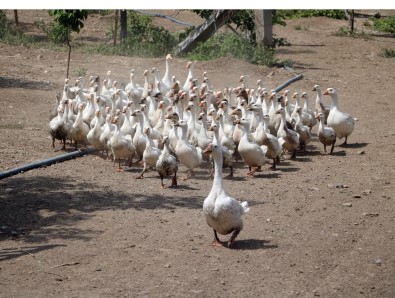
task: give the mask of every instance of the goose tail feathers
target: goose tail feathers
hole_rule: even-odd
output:
[[[250,207],[249,209],[248,202],[246,201],[242,201],[244,202],[240,202],[240,206],[241,205],[243,210],[243,214],[247,213],[248,211],[249,213]]]

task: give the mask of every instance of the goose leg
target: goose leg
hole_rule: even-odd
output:
[[[331,147],[330,154],[332,154],[334,149],[335,143],[333,143]]]
[[[213,229],[214,233],[214,240],[210,245],[210,246],[221,247],[223,246],[221,242],[218,237],[216,230]]]
[[[158,174],[160,175],[161,182],[161,186],[162,188],[166,188],[166,187],[163,182],[163,175],[162,174]]]
[[[194,174],[192,169],[191,169],[187,171],[187,173],[186,177],[183,178],[184,182],[185,181],[192,177]]]
[[[295,159],[296,157],[296,148],[293,152],[292,156],[291,154],[291,159]]]
[[[177,172],[176,170],[172,179],[172,182],[171,187],[177,187],[177,177],[176,176]]]
[[[271,168],[269,169],[273,170],[276,170],[276,160],[274,157],[273,162],[273,164]]]
[[[327,153],[326,146],[325,144],[324,147],[324,152]]]
[[[117,172],[123,172],[123,170],[120,163],[121,163],[121,159],[119,157],[118,162],[118,168]],[[115,162],[115,159],[114,160]]]
[[[230,174],[225,177],[225,178],[229,178],[233,177],[233,166],[229,166],[230,170]]]
[[[238,230],[237,228],[233,233],[229,241],[228,242],[228,247],[232,244],[240,232],[239,228]]]
[[[146,172],[147,168],[146,162],[144,162],[144,166],[142,171],[139,176],[135,177],[135,179],[143,179],[144,178],[143,174]]]

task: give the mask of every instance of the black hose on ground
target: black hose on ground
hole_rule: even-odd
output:
[[[48,166],[58,162],[61,162],[88,154],[92,153],[97,150],[96,149],[92,147],[82,150],[75,151],[58,156],[40,161],[35,162],[22,166],[9,170],[2,172],[0,172],[0,180],[5,178],[25,172],[33,169],[45,166]]]

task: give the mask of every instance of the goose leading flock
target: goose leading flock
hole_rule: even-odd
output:
[[[90,145],[94,146],[103,158],[112,160],[114,164],[118,163],[117,172],[123,172],[126,167],[138,166],[142,170],[136,178],[143,179],[146,171],[154,170],[159,174],[161,187],[165,189],[164,178],[171,178],[170,187],[177,187],[177,175],[180,164],[188,170],[184,180],[192,178],[196,173],[195,169],[214,163],[214,173],[212,189],[204,202],[204,211],[208,225],[214,229],[215,246],[220,243],[217,233],[223,235],[232,234],[228,244],[232,244],[243,226],[242,215],[249,211],[247,202],[241,203],[226,194],[222,180],[223,167],[230,168],[230,178],[234,176],[234,164],[239,161],[249,168],[246,176],[254,176],[268,161],[272,161],[272,170],[276,168],[287,155],[295,160],[299,151],[307,149],[308,145],[315,136],[322,143],[326,155],[326,146],[331,146],[329,154],[333,153],[336,141],[345,137],[345,145],[354,129],[355,118],[340,110],[338,91],[332,87],[322,90],[318,84],[311,89],[316,92],[315,106],[311,109],[308,94],[304,92],[293,92],[294,105],[290,103],[288,97],[290,91],[286,90],[281,94],[265,88],[262,80],[257,81],[257,89],[250,88],[250,76],[242,75],[234,88],[227,87],[222,90],[213,90],[207,72],[203,72],[203,78],[199,84],[192,61],[187,63],[185,79],[180,81],[172,72],[173,59],[169,53],[165,60],[165,75],[160,79],[158,69],[146,70],[142,73],[143,84],[136,83],[136,74],[133,68],[129,75],[129,82],[121,89],[109,70],[102,81],[99,76],[90,76],[88,88],[84,88],[81,77],[77,79],[73,87],[67,78],[61,95],[57,95],[56,106],[51,107],[49,129],[53,149],[57,140],[62,142],[62,150],[66,149],[66,139],[76,149]],[[330,105],[324,105],[323,95],[329,95],[332,101]],[[312,134],[312,129],[318,124],[317,135]]]

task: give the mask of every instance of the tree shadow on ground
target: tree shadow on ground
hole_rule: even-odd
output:
[[[69,178],[60,179],[42,176],[36,177],[18,177],[10,179],[4,184],[0,183],[0,240],[22,236],[27,240],[33,242],[45,241],[51,239],[77,239],[88,240],[102,231],[76,228],[75,222],[86,220],[94,217],[96,211],[133,209],[138,211],[143,210],[165,209],[172,210],[177,208],[202,209],[202,198],[187,196],[178,197],[161,193],[155,194],[139,193],[134,190],[127,192],[113,191],[107,187],[91,182],[83,182]]]
[[[54,90],[57,86],[48,82],[36,81],[27,80],[18,78],[13,78],[0,76],[0,88],[19,88],[37,90]]]
[[[24,255],[29,255],[42,251],[55,248],[61,246],[67,246],[65,245],[41,245],[39,246],[29,246],[14,248],[10,248],[2,249],[0,252],[0,262],[3,261],[12,259],[17,258]]]

